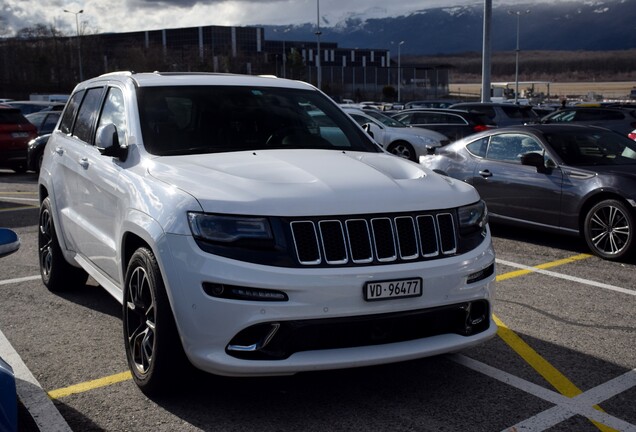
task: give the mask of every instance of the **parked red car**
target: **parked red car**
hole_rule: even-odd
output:
[[[27,154],[28,142],[38,136],[37,128],[25,118],[19,109],[2,104],[0,104],[0,167],[5,168],[10,168],[17,172],[25,172],[27,169]]]

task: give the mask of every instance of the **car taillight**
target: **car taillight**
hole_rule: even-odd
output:
[[[473,128],[474,132],[479,132],[491,129],[494,126],[483,124],[479,125],[475,125]]]
[[[628,134],[628,136],[629,138],[635,141],[636,141],[636,130],[633,131]]]

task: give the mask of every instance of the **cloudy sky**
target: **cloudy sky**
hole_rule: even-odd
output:
[[[82,32],[90,33],[135,31],[208,25],[236,26],[251,25],[283,25],[316,22],[319,3],[322,26],[336,23],[347,16],[356,15],[375,18],[404,15],[415,11],[434,7],[484,3],[480,0],[281,0],[75,0],[0,0],[0,35],[13,35],[22,28],[43,24],[54,27],[66,34],[74,34],[76,30],[75,14],[63,12],[65,9],[74,12],[85,11],[78,16]],[[499,3],[535,3],[542,0],[494,0],[494,8]]]

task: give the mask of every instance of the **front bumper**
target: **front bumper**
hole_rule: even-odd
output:
[[[482,244],[468,253],[438,260],[390,265],[337,268],[292,268],[267,266],[228,259],[202,251],[190,236],[166,235],[159,246],[160,265],[184,348],[191,362],[200,369],[220,375],[239,376],[285,375],[305,371],[355,367],[409,360],[463,349],[480,343],[495,335],[497,327],[490,318],[494,293],[494,253],[489,232]],[[363,287],[366,282],[422,277],[423,296],[370,302],[364,299]],[[203,285],[211,283],[276,291],[286,294],[286,301],[262,301],[221,298],[206,293]],[[481,308],[485,321],[465,313],[465,307]],[[467,319],[477,321],[474,329],[466,331],[463,325]],[[406,331],[409,325],[420,326],[422,331]],[[484,270],[489,270],[484,277],[468,280]],[[423,327],[436,327],[433,331]]]

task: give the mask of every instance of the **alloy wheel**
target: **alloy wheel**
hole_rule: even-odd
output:
[[[137,373],[142,376],[146,375],[152,365],[154,357],[155,346],[156,312],[156,304],[148,275],[146,271],[143,267],[136,267],[133,272],[128,282],[126,305],[128,312],[126,316],[126,334],[131,356],[131,360]]]

